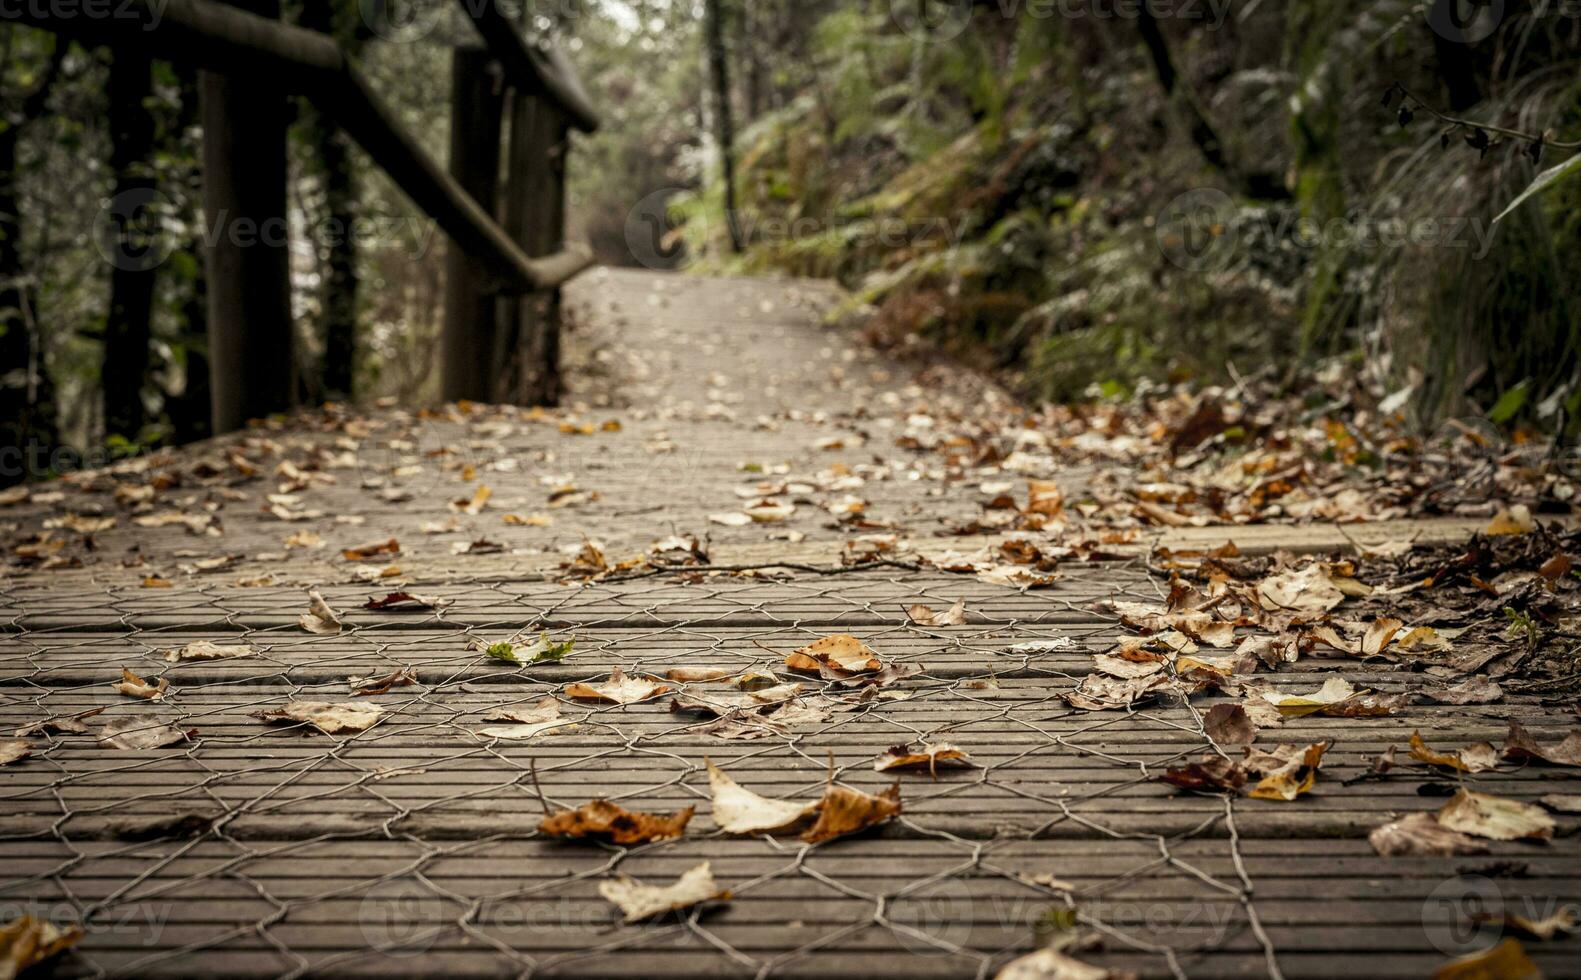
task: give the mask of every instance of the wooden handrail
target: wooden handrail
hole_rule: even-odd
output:
[[[508,81],[526,93],[544,95],[565,112],[571,126],[586,133],[596,130],[600,124],[596,111],[568,59],[556,48],[544,49],[528,42],[492,0],[458,0],[491,53],[504,69]]]
[[[87,42],[139,48],[152,56],[224,74],[262,71],[292,93],[314,97],[393,179],[397,185],[461,247],[488,268],[500,292],[529,292],[553,289],[592,263],[591,251],[578,246],[537,260],[529,257],[398,122],[390,110],[365,81],[354,61],[329,37],[206,0],[121,0],[115,17],[70,16],[56,13],[53,4],[20,4],[7,8],[6,18]]]

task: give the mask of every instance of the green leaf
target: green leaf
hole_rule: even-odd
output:
[[[1508,422],[1516,416],[1525,405],[1528,399],[1530,390],[1530,379],[1523,381],[1503,394],[1488,414],[1489,420],[1496,424],[1503,424]]]
[[[1564,177],[1581,172],[1581,154],[1577,154],[1538,175],[1528,187],[1502,212],[1494,220],[1493,224],[1496,225],[1532,197],[1545,190]]]
[[[575,641],[574,637],[564,641],[554,641],[545,633],[531,644],[518,648],[514,643],[507,641],[492,644],[485,651],[489,657],[525,666],[546,662],[559,662],[573,651]]]

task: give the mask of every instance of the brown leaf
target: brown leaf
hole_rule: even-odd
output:
[[[1222,703],[1211,707],[1204,720],[1204,730],[1211,740],[1220,745],[1249,745],[1254,741],[1259,730],[1249,717],[1244,707],[1238,704]]]
[[[595,685],[580,682],[569,685],[564,692],[567,696],[578,699],[606,701],[623,705],[637,703],[667,694],[674,690],[672,686],[642,677],[628,677],[622,668],[616,667],[605,684]]]
[[[1488,853],[1489,847],[1480,840],[1442,825],[1431,813],[1415,813],[1380,826],[1370,832],[1368,840],[1380,856],[1420,855],[1450,856]]]
[[[374,611],[400,610],[414,608],[441,609],[451,604],[449,599],[418,595],[402,591],[391,593],[381,599],[370,599],[363,608]]]
[[[338,616],[317,589],[309,589],[308,594],[310,602],[309,611],[300,616],[299,623],[304,630],[316,634],[323,635],[338,634],[342,629],[342,624]]]
[[[1543,974],[1527,955],[1519,942],[1514,939],[1505,939],[1494,947],[1454,959],[1435,970],[1430,980],[1542,980]]]
[[[388,540],[342,550],[343,558],[349,561],[369,561],[381,559],[386,556],[398,556],[401,550],[398,540],[393,537]]]
[[[960,600],[943,613],[938,612],[926,605],[918,604],[906,607],[907,614],[912,623],[923,626],[936,627],[966,625],[965,600]]]
[[[1246,769],[1264,775],[1249,795],[1253,798],[1289,802],[1308,792],[1313,786],[1324,755],[1330,743],[1320,742],[1305,746],[1291,745],[1279,745],[1272,753],[1264,753],[1248,747]]]
[[[574,722],[562,721],[560,703],[553,696],[541,698],[531,709],[498,708],[486,715],[483,721],[512,722],[510,726],[494,727],[480,730],[478,734],[484,737],[520,740],[531,738],[549,731],[573,726]]]
[[[14,739],[10,740],[0,741],[0,766],[10,765],[20,761],[28,756],[31,751],[31,746],[28,741],[21,739]]]
[[[1248,777],[1243,767],[1231,760],[1217,755],[1212,755],[1182,767],[1171,767],[1159,778],[1164,782],[1190,791],[1208,793],[1237,792],[1246,782]]]
[[[731,893],[718,887],[711,873],[709,862],[705,861],[687,871],[673,884],[662,888],[643,884],[625,875],[601,882],[599,887],[600,895],[621,909],[626,923],[636,923],[656,916],[687,909],[705,902],[716,901],[727,901],[732,897]]]
[[[1462,789],[1437,813],[1437,820],[1444,827],[1475,836],[1504,841],[1522,839],[1545,840],[1552,837],[1555,827],[1554,820],[1538,807],[1517,801]]]
[[[1500,685],[1484,675],[1479,675],[1468,678],[1457,686],[1435,691],[1430,689],[1421,693],[1428,698],[1439,703],[1455,705],[1466,705],[1491,703],[1502,699],[1504,693]]]
[[[937,767],[940,762],[955,762],[967,764],[969,755],[948,742],[924,743],[919,749],[914,749],[908,744],[902,744],[891,747],[874,762],[874,770],[880,772],[912,766],[926,766],[932,775],[937,778]]]
[[[1476,922],[1497,922],[1504,930],[1517,932],[1540,941],[1550,941],[1559,935],[1566,935],[1578,929],[1578,913],[1573,905],[1561,908],[1547,919],[1532,919],[1507,910],[1499,912],[1473,912],[1470,917]]]
[[[78,942],[84,935],[82,928],[74,925],[62,930],[47,921],[23,915],[0,926],[0,976],[9,979],[32,967],[57,955]]]
[[[1536,759],[1555,765],[1581,767],[1581,729],[1572,729],[1558,744],[1542,746],[1519,722],[1511,721],[1503,753],[1506,759],[1521,761]]]
[[[794,652],[786,657],[785,664],[789,669],[806,672],[817,672],[842,677],[881,670],[884,665],[874,650],[855,637],[847,634],[839,634],[819,639],[813,643]]]
[[[192,738],[196,731],[177,729],[156,719],[130,717],[112,721],[100,730],[97,737],[101,744],[119,750],[148,750],[162,748],[186,742]]]
[[[1169,679],[1165,674],[1159,674],[1123,680],[1098,674],[1088,674],[1075,689],[1061,696],[1072,706],[1087,711],[1118,710],[1127,708],[1156,688],[1167,685]]]
[[[1418,761],[1469,773],[1476,773],[1495,769],[1497,765],[1496,749],[1489,743],[1477,743],[1456,751],[1439,752],[1426,745],[1419,732],[1413,732],[1410,741],[1410,756]]]
[[[415,685],[419,681],[414,669],[410,667],[404,667],[383,676],[370,675],[364,676],[348,676],[347,681],[351,694],[358,696],[373,696],[385,694],[393,688]]]
[[[379,721],[385,712],[376,705],[367,703],[328,703],[304,701],[292,701],[284,707],[253,713],[255,717],[267,722],[289,722],[309,724],[330,735],[363,732]]]
[[[121,680],[111,685],[114,689],[125,695],[152,701],[160,700],[168,689],[170,681],[166,678],[160,678],[157,684],[152,684],[130,670],[123,667]]]
[[[255,649],[245,644],[222,645],[207,641],[195,641],[180,648],[163,651],[164,659],[172,663],[187,661],[209,661],[221,659],[250,658],[259,655]]]
[[[695,809],[690,807],[667,816],[628,810],[601,799],[584,804],[576,810],[561,810],[543,818],[538,827],[539,832],[553,836],[570,838],[603,837],[617,844],[638,844],[682,837]]]
[[[105,711],[106,707],[101,707],[71,716],[58,716],[31,723],[14,731],[12,735],[22,738],[49,731],[61,734],[86,734],[89,730],[84,720],[97,716]]]
[[[818,820],[800,837],[806,843],[818,843],[860,832],[890,819],[902,811],[899,787],[897,783],[876,796],[853,789],[831,784],[818,804]]]

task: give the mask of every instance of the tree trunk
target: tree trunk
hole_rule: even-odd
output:
[[[721,160],[726,218],[732,249],[737,254],[743,250],[743,242],[736,207],[734,144],[734,123],[730,92],[730,73],[725,39],[723,0],[705,0],[706,40],[715,107],[716,134]]]
[[[1240,172],[1229,159],[1222,139],[1205,112],[1195,91],[1181,78],[1160,25],[1148,4],[1144,3],[1137,7],[1137,28],[1147,49],[1160,85],[1169,101],[1183,113],[1190,136],[1205,161],[1211,166],[1239,184],[1244,192],[1255,198],[1269,200],[1288,199],[1289,193],[1277,175],[1257,172]]]
[[[110,297],[102,355],[101,379],[105,436],[136,442],[147,421],[143,392],[148,380],[156,270],[163,257],[157,243],[159,215],[149,210],[156,202],[152,158],[156,123],[145,102],[152,96],[152,64],[146,56],[125,48],[113,52],[108,86],[111,171],[116,181],[109,214],[115,225],[106,244],[112,263]]]
[[[485,270],[452,239],[446,252],[446,303],[442,343],[443,355],[442,396],[446,401],[492,402],[502,368],[494,361],[496,349],[496,298],[489,290]],[[503,100],[498,73],[486,51],[458,47],[452,53],[452,101],[449,168],[453,177],[487,214],[494,215],[498,196]]]
[[[40,475],[48,468],[48,455],[58,439],[52,386],[46,368],[41,335],[36,320],[33,296],[21,248],[22,226],[18,172],[20,140],[28,125],[42,115],[68,45],[57,40],[49,63],[32,89],[25,93],[14,114],[8,112],[10,125],[0,126],[0,486],[9,486]]]
[[[360,284],[357,269],[358,256],[354,225],[358,218],[359,188],[349,136],[305,99],[303,115],[323,195],[321,211],[322,224],[314,229],[317,252],[323,269],[320,284],[318,330],[324,349],[321,373],[321,388],[329,398],[350,399],[355,395],[355,353]],[[300,26],[333,36],[354,57],[360,45],[357,31],[343,29],[336,16],[338,5],[330,0],[312,0],[303,6]]]

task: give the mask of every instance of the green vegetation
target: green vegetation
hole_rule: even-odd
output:
[[[1417,3],[1383,0],[1356,6],[1289,0],[1231,8],[1225,21],[1041,15],[1039,5],[978,5],[961,35],[947,40],[898,24],[889,4],[825,4],[805,32],[806,57],[770,60],[785,95],[774,109],[751,113],[735,147],[746,253],[729,252],[717,172],[700,167],[701,182],[673,205],[693,269],[837,277],[853,292],[841,315],[862,313],[869,335],[884,345],[927,345],[1005,373],[1032,397],[1068,398],[1094,389],[1123,391],[1147,379],[1232,380],[1266,371],[1294,378],[1301,364],[1334,355],[1389,391],[1411,390],[1403,405],[1425,425],[1450,415],[1485,414],[1500,425],[1561,427],[1581,408],[1578,362],[1581,179],[1559,180],[1494,226],[1493,219],[1571,150],[1547,147],[1539,164],[1525,139],[1440,123],[1434,112],[1560,140],[1581,137],[1580,45],[1563,20],[1516,2],[1488,36],[1467,44],[1438,35]],[[1397,84],[1410,93],[1407,112],[1380,100]]]

